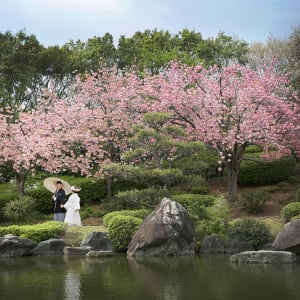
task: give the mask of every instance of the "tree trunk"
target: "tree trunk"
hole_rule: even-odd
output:
[[[105,178],[106,186],[107,198],[111,198],[112,196],[112,177],[110,175],[106,175]]]
[[[231,158],[230,162],[227,163],[228,173],[228,192],[229,200],[230,202],[234,202],[238,200],[237,187],[237,182],[240,166],[244,153],[246,146],[246,144],[241,145],[239,146],[236,144],[234,148],[233,154]]]
[[[237,193],[237,186],[238,170],[235,169],[235,168],[232,168],[228,169],[228,192],[229,200],[230,202],[234,202],[238,200]]]
[[[16,182],[18,189],[18,195],[20,201],[24,196],[25,185],[26,173],[21,172],[16,174]]]

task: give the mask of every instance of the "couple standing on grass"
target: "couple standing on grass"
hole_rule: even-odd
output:
[[[54,221],[58,221],[66,223],[71,226],[81,226],[81,220],[79,210],[80,212],[80,198],[78,193],[81,189],[75,185],[71,187],[72,194],[66,202],[66,196],[64,188],[63,190],[63,185],[61,181],[57,181],[56,184],[57,188],[52,197],[54,204]]]

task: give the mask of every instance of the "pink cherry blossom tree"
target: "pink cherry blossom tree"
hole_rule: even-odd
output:
[[[237,198],[237,180],[240,164],[244,157],[245,148],[250,145],[257,145],[263,148],[263,158],[268,159],[274,159],[292,153],[300,155],[299,134],[300,127],[299,106],[299,99],[290,93],[286,77],[274,73],[271,66],[263,66],[255,71],[243,66],[233,64],[223,69],[215,67],[205,69],[200,65],[190,67],[173,63],[167,71],[155,77],[145,79],[144,92],[139,93],[139,104],[144,107],[149,106],[148,110],[157,111],[166,111],[172,113],[174,123],[185,127],[191,139],[195,139],[203,142],[217,151],[220,165],[225,164],[228,172],[228,187],[229,199],[234,202]]]

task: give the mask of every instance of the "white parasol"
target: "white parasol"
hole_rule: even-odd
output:
[[[53,177],[49,177],[44,180],[44,187],[53,193],[56,191],[57,187],[57,181],[61,181],[62,183],[62,187],[64,190],[66,195],[70,194],[72,192],[71,187],[69,183],[59,178]]]

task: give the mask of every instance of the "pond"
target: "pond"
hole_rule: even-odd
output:
[[[91,300],[95,299],[146,300],[196,300],[200,299],[209,300],[293,300],[300,299],[300,261],[294,264],[266,265],[241,265],[229,264],[229,255],[217,255],[209,254],[192,257],[176,257],[142,258],[138,259],[128,258],[124,255],[103,258],[61,257],[28,257],[9,259],[0,259],[0,299],[7,300],[13,299],[36,300],[51,299],[55,300],[64,299],[76,300],[83,299]]]

